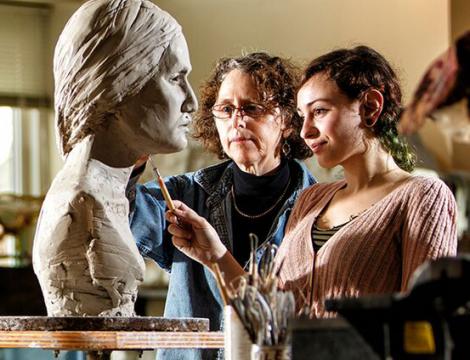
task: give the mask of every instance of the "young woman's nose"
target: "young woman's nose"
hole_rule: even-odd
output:
[[[311,119],[305,118],[302,127],[301,132],[300,134],[303,139],[312,139],[316,138],[320,135],[320,131],[319,130],[315,125],[314,121]]]

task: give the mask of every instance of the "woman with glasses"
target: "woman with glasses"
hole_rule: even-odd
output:
[[[324,300],[328,298],[356,297],[371,294],[379,294],[406,291],[415,269],[426,260],[455,254],[457,245],[456,228],[456,204],[450,189],[439,179],[410,175],[414,165],[414,156],[406,144],[398,135],[396,126],[401,109],[401,92],[397,77],[389,64],[378,52],[364,46],[354,48],[337,50],[313,60],[305,71],[297,97],[297,108],[304,121],[301,135],[314,153],[320,166],[329,168],[340,165],[344,170],[344,179],[336,182],[316,184],[302,192],[293,209],[286,230],[286,236],[279,249],[276,259],[281,287],[294,291],[298,309],[305,309],[313,317],[328,317],[336,315],[325,310]],[[218,238],[209,223],[180,202],[175,202],[176,211],[167,213],[174,244],[188,255],[209,266],[214,262],[218,263],[227,283],[243,273],[243,269]],[[180,226],[176,219],[185,225]]]
[[[182,201],[211,224],[225,246],[243,267],[247,262],[250,252],[250,233],[256,234],[259,246],[257,252],[261,257],[263,246],[268,242],[280,245],[290,211],[300,191],[314,183],[314,179],[299,160],[306,158],[312,154],[300,136],[301,120],[296,111],[295,94],[298,79],[296,68],[286,60],[263,53],[253,53],[239,58],[226,58],[219,61],[210,77],[201,89],[201,106],[194,121],[194,137],[200,140],[206,149],[225,161],[217,165],[188,174],[166,178],[166,184],[172,198]],[[173,246],[164,216],[166,208],[161,191],[155,183],[151,182],[143,186],[137,186],[135,195],[131,194],[131,227],[141,253],[153,259],[162,267],[171,272],[165,311],[166,317],[197,317],[210,318],[210,330],[220,330],[223,306],[212,272]],[[163,358],[213,358],[214,352],[210,350],[194,351],[181,351],[163,350],[158,353]],[[143,169],[139,168],[134,171],[139,174]]]

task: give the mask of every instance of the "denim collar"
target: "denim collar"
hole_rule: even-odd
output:
[[[233,169],[235,164],[231,159],[218,164],[196,171],[194,175],[195,182],[201,186],[208,195],[206,202],[206,204],[210,209],[216,204],[222,202],[231,188],[233,181]],[[297,179],[295,190],[287,201],[286,205],[292,206],[295,198],[297,197],[298,192],[312,184],[312,176],[304,163],[297,160],[289,161],[295,165],[291,167],[291,179]],[[300,171],[301,176],[298,176]]]
[[[233,182],[233,168],[235,165],[232,159],[197,171],[194,176],[195,182],[199,184],[208,195],[206,202],[207,207],[211,208],[222,201],[230,190]]]

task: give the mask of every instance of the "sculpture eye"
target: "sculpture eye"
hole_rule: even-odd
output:
[[[184,78],[184,74],[180,73],[176,74],[174,74],[170,77],[170,81],[176,83],[180,82]]]

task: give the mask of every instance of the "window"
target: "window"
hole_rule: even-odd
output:
[[[49,134],[52,126],[50,103],[46,84],[50,74],[48,60],[49,7],[38,4],[27,5],[26,3],[0,4],[0,266],[23,266],[29,263],[31,256],[32,241],[35,227],[33,221],[39,210],[40,201],[37,197],[45,194],[50,182]]]
[[[18,191],[18,187],[16,183],[15,174],[15,167],[14,140],[15,136],[14,129],[13,109],[9,107],[0,107],[0,122],[1,126],[0,137],[0,192],[14,192]]]
[[[25,4],[0,4],[0,193],[10,193],[34,195],[43,195],[47,189],[50,180],[49,171],[49,133],[51,118],[50,101],[47,96],[46,79],[51,72],[46,71],[48,67],[47,63],[49,8],[43,5],[26,6]]]

